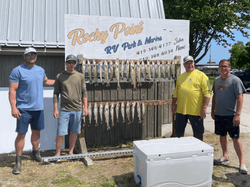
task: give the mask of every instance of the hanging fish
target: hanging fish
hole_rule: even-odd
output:
[[[93,72],[94,76],[95,86],[99,85],[98,84],[98,78],[97,65],[95,59],[93,62]]]
[[[158,82],[160,85],[161,81],[161,66],[160,61],[157,61],[157,65],[158,75]]]
[[[170,63],[170,77],[172,80],[173,76],[173,67],[171,61]]]
[[[82,115],[82,121],[84,127],[86,123],[86,116],[84,115]],[[84,109],[85,105],[84,107],[84,104],[82,108]]]
[[[102,71],[103,61],[100,61],[99,64],[99,73],[100,79],[102,84],[104,84],[102,77]]]
[[[124,65],[125,67],[124,62],[123,60],[121,63],[121,73],[122,81],[124,78]]]
[[[162,74],[164,79],[166,79],[166,69],[165,71],[166,67],[166,64],[165,66],[166,62],[164,61],[163,60],[161,66],[162,64]]]
[[[87,69],[89,77],[89,81],[91,85],[92,83],[92,69],[90,61],[88,59]]]
[[[175,75],[176,77],[175,72],[175,62],[173,61],[171,65],[172,65],[172,69],[173,79],[175,79]]]
[[[139,122],[140,124],[141,122],[141,111],[140,104],[141,103],[137,102],[137,111]]]
[[[152,82],[151,73],[151,68],[150,61],[147,61],[147,73],[149,80],[149,82]]]
[[[119,120],[119,102],[117,102],[115,110],[116,110],[116,117],[118,123]]]
[[[131,108],[132,112],[132,124],[134,122],[135,112],[135,108],[136,102],[133,102],[132,105],[132,110]]]
[[[131,67],[130,73],[132,81],[133,87],[133,92],[137,91],[136,82],[136,74],[135,65],[133,61],[131,59],[131,64],[129,65],[131,65],[130,69]]]
[[[86,66],[86,60],[84,59],[82,63],[82,73],[85,79]]]
[[[97,103],[95,103],[94,106],[94,114],[95,126],[98,126],[98,110]]]
[[[141,106],[142,108],[142,116],[141,116],[143,120],[145,113],[145,103],[143,101],[141,105],[143,106]]]
[[[142,86],[141,79],[141,69],[139,59],[137,62],[136,72],[138,81],[138,85],[137,83],[138,86]]]
[[[114,66],[112,60],[110,60],[110,80],[113,81],[114,70]]]
[[[121,104],[121,111],[123,122],[124,124],[125,122],[125,106],[123,101]]]
[[[108,101],[105,105],[104,109],[105,121],[107,125],[107,130],[111,129],[110,128],[109,121],[109,106]]]
[[[146,82],[146,69],[144,61],[142,61],[141,68],[141,70],[143,74],[144,82]]]
[[[129,82],[129,75],[130,67],[130,63],[127,59],[126,68],[126,74],[127,82]]]
[[[120,83],[120,73],[119,60],[116,60],[115,65],[116,65],[115,72],[116,79],[117,83],[117,90],[119,90],[121,88]]]
[[[99,112],[100,118],[100,122],[102,125],[103,117],[102,119],[103,115],[103,104],[101,103],[99,107]]]
[[[113,127],[114,125],[114,102],[112,102],[110,108],[111,124]]]
[[[91,125],[92,114],[92,110],[91,103],[89,103],[88,110],[89,121],[89,125]]]
[[[153,60],[151,66],[152,70],[152,74],[153,82],[155,82],[155,64]]]
[[[131,122],[130,117],[130,104],[131,103],[127,102],[126,109],[126,113],[128,124],[132,123]]]
[[[168,76],[167,76],[169,80],[171,79],[171,75],[170,64],[168,61],[166,65],[167,65],[166,68],[167,66],[166,71]]]
[[[104,72],[105,78],[107,82],[106,83],[106,87],[110,86],[109,81],[109,73],[108,64],[106,60],[105,59],[104,66]]]

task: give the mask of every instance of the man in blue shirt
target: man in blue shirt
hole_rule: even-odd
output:
[[[13,69],[9,77],[9,99],[11,107],[11,112],[13,117],[17,119],[16,132],[18,133],[15,142],[16,160],[16,164],[13,170],[13,174],[19,174],[21,171],[21,157],[24,146],[25,140],[25,136],[28,129],[29,123],[31,126],[32,133],[31,137],[31,141],[33,149],[33,153],[32,155],[34,160],[41,162],[41,157],[38,149],[40,140],[40,130],[44,129],[44,123],[43,100],[43,84],[50,86],[54,85],[54,81],[47,78],[44,70],[42,67],[35,65],[37,58],[37,50],[31,47],[25,49],[23,57],[26,62],[22,64]]]

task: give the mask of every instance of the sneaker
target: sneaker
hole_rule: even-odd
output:
[[[42,158],[41,158],[39,150],[33,150],[32,154],[33,160],[34,160],[38,162],[42,162]]]
[[[241,164],[239,167],[239,172],[242,174],[247,174],[247,170],[248,171],[245,164]]]
[[[228,159],[227,159],[222,156],[220,159],[217,159],[213,161],[217,164],[224,164],[229,163],[229,156],[228,158]]]
[[[12,173],[16,175],[20,174],[21,170],[21,156],[16,156],[16,163],[12,171]]]

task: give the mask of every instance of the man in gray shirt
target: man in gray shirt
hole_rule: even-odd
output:
[[[229,159],[227,145],[228,144],[227,133],[232,138],[235,150],[237,155],[239,159],[239,172],[242,174],[247,174],[247,169],[244,163],[243,158],[243,154],[242,143],[239,137],[240,129],[239,127],[240,123],[240,115],[243,103],[243,95],[246,91],[240,79],[235,76],[230,74],[231,65],[228,60],[222,59],[219,64],[219,70],[222,76],[217,77],[215,80],[212,88],[213,92],[211,116],[215,121],[215,134],[220,135],[220,143],[222,148],[223,156],[219,159],[215,160],[215,163],[222,164],[229,163]]]

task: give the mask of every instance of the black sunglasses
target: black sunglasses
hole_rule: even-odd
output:
[[[28,57],[32,57],[30,56],[36,57],[38,55],[35,53],[27,53],[26,56]]]
[[[65,61],[69,64],[76,64],[76,61]]]

